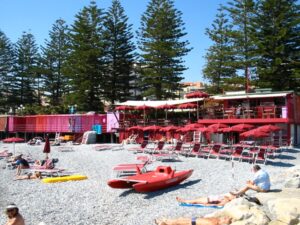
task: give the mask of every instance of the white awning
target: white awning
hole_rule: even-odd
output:
[[[292,93],[290,92],[287,92],[283,93],[262,93],[239,95],[228,95],[230,96],[222,95],[218,95],[212,96],[210,97],[216,100],[224,100],[245,99],[262,98],[282,97],[284,97]]]
[[[156,107],[162,105],[168,104],[169,105],[177,105],[192,102],[203,101],[204,98],[191,98],[193,99],[189,99],[171,100],[167,100],[149,101],[128,101],[120,103],[115,104],[117,105],[134,106],[141,106],[145,105],[151,107]]]

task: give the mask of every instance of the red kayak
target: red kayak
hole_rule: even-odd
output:
[[[147,172],[142,174],[137,166],[137,175],[124,177],[124,178],[113,179],[108,181],[108,185],[112,188],[122,189],[133,188],[138,192],[150,192],[155,191],[174,186],[180,183],[192,175],[193,170],[187,170],[175,172],[170,166],[158,166],[155,171]]]

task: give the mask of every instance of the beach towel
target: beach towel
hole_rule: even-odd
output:
[[[179,203],[180,206],[191,207],[205,208],[209,208],[222,209],[223,207],[224,206],[211,205],[195,204],[183,203]]]

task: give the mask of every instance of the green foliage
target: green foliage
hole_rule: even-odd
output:
[[[70,93],[73,96],[74,102],[69,102],[69,104],[77,104],[80,110],[90,110],[97,111],[101,105],[100,96],[105,80],[103,78],[105,61],[104,60],[103,17],[103,11],[97,7],[95,2],[91,2],[89,6],[85,7],[75,16],[76,18],[74,23],[71,28],[70,37],[70,55],[68,58],[66,65],[65,70],[70,80]]]
[[[300,85],[300,53],[299,49],[300,43],[300,16],[299,5],[296,0],[261,0],[258,6],[257,15],[255,22],[256,34],[254,39],[257,46],[257,53],[258,57],[257,66],[258,79],[257,84],[261,87],[269,87],[275,90],[299,89]]]
[[[142,78],[141,87],[143,87],[143,96],[153,96],[157,99],[165,99],[177,97],[176,96],[173,91],[180,90],[180,86],[179,82],[183,79],[181,76],[186,67],[182,64],[184,63],[182,57],[186,55],[190,50],[187,46],[190,42],[180,40],[187,34],[184,30],[184,24],[181,18],[182,13],[175,8],[173,0],[151,0],[147,7],[146,12],[142,15],[141,22],[141,26],[138,33],[139,37],[139,49],[143,52],[141,53],[142,61]]]
[[[63,19],[58,19],[52,27],[52,29],[49,33],[50,40],[46,40],[45,47],[42,47],[42,61],[41,59],[42,66],[41,70],[44,87],[44,95],[50,99],[50,104],[56,106],[62,104],[62,97],[68,92],[69,88],[69,82],[68,78],[64,75],[63,69],[66,65],[66,60],[69,54],[69,46],[68,27]]]
[[[18,41],[16,45],[16,62],[14,70],[15,74],[11,77],[9,81],[11,82],[12,88],[9,98],[9,101],[15,103],[15,105],[23,104],[23,105],[27,104],[30,105],[34,104],[38,104],[40,100],[39,86],[40,85],[39,80],[38,66],[39,60],[38,48],[35,42],[35,38],[32,34],[24,32],[21,37]]]
[[[2,31],[0,31],[0,113],[4,113],[8,111],[10,104],[8,101],[8,97],[10,90],[10,84],[9,79],[12,75],[13,71],[13,66],[15,61],[14,54],[14,49],[12,44],[10,41]]]
[[[210,81],[213,86],[210,91],[210,93],[219,93],[225,90],[236,89],[241,87],[235,82],[237,77],[236,70],[233,66],[235,60],[235,56],[233,52],[233,44],[229,34],[231,32],[232,26],[228,25],[228,21],[222,7],[221,7],[212,25],[212,29],[206,29],[206,33],[213,42],[213,44],[208,50],[205,57],[206,59],[206,64],[203,70],[204,78]]]
[[[109,102],[113,103],[117,100],[120,101],[124,101],[128,99],[130,95],[130,92],[133,88],[133,81],[136,77],[134,72],[133,72],[134,54],[135,47],[132,41],[133,37],[131,30],[132,25],[128,25],[128,18],[125,14],[124,10],[119,1],[120,0],[113,0],[112,5],[109,9],[104,19],[104,23],[105,29],[104,35],[105,45],[106,43],[105,51],[106,67],[105,72],[104,95]]]

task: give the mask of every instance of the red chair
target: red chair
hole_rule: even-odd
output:
[[[267,149],[261,149],[258,154],[255,158],[255,159],[254,163],[261,162],[265,164],[267,163],[266,150]]]
[[[202,155],[201,151],[199,150],[201,150],[201,146],[200,143],[195,143],[192,147],[189,153],[186,154],[189,156],[194,156],[198,157]]]
[[[129,151],[135,151],[136,153],[140,153],[144,152],[148,144],[148,141],[146,140],[145,139],[139,147],[128,148]]]
[[[222,146],[218,144],[216,145],[214,145],[208,155],[208,158],[212,157],[217,158],[219,158],[220,153],[219,153],[221,149]]]

